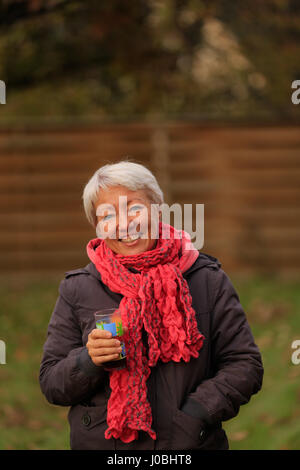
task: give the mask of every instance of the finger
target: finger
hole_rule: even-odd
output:
[[[112,334],[110,331],[99,329],[96,328],[91,331],[89,335],[92,339],[103,338],[103,339],[108,338],[112,338]]]
[[[90,356],[96,357],[105,356],[115,354],[119,355],[122,350],[121,346],[117,348],[113,347],[115,348],[101,348],[95,349],[91,348],[89,351]]]
[[[119,358],[119,354],[109,354],[111,355],[101,356],[97,357],[97,356],[92,358],[94,364],[100,366],[106,363],[107,362],[115,360]]]
[[[87,347],[89,347],[93,349],[103,348],[107,347],[110,348],[119,347],[121,343],[120,342],[118,339],[110,338],[112,339],[89,339],[87,345]]]

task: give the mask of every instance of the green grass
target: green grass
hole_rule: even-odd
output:
[[[0,449],[69,449],[69,431],[66,417],[68,408],[58,407],[49,404],[41,393],[38,380],[39,368],[43,346],[46,336],[47,325],[58,294],[58,281],[29,282],[6,281],[2,280],[0,289],[1,337],[6,343],[6,364],[0,366],[0,412],[1,416],[0,425]]]
[[[265,372],[262,389],[258,394],[253,396],[248,404],[242,406],[237,417],[223,424],[228,435],[231,449],[257,449],[274,450],[287,449],[294,450],[300,448],[300,365],[294,365],[291,361],[292,350],[291,345],[294,339],[300,339],[300,296],[299,283],[275,280],[255,279],[254,280],[241,282],[235,281],[234,284],[239,294],[241,302],[245,310],[256,341],[261,350]]]
[[[255,339],[261,350],[265,371],[263,387],[259,393],[251,398],[250,402],[242,407],[237,417],[224,423],[229,439],[231,449],[300,449],[300,366],[293,365],[291,361],[291,345],[293,340],[300,339],[300,296],[299,283],[257,278],[250,280],[243,280],[232,279],[248,317]],[[69,427],[67,421],[68,408],[58,407],[48,404],[40,390],[38,381],[39,367],[48,322],[58,294],[59,279],[41,280],[43,281],[2,279],[0,283],[0,338],[6,342],[6,365],[0,365],[0,449],[69,449]]]

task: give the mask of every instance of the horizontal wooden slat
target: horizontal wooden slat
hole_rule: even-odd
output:
[[[33,251],[35,250],[44,251],[46,246],[49,251],[64,249],[68,251],[73,250],[78,250],[80,251],[85,250],[86,245],[90,239],[87,231],[78,231],[74,232],[70,230],[66,231],[45,232],[39,231],[31,232],[33,231],[24,231],[21,230],[11,233],[0,232],[0,250],[13,251],[18,251],[23,250],[27,251],[31,249]],[[96,239],[96,234],[92,237]]]
[[[65,250],[53,252],[54,251],[48,251],[39,252],[25,251],[19,252],[18,251],[14,257],[11,252],[4,253],[0,253],[0,261],[1,271],[9,270],[13,271],[22,270],[43,269],[48,270],[56,269],[69,270],[84,266],[90,262],[85,253],[77,250],[75,251],[65,251]]]
[[[277,148],[271,149],[266,148],[261,150],[253,149],[230,149],[230,151],[226,150],[223,153],[223,158],[229,162],[233,167],[244,169],[246,172],[248,169],[265,170],[282,169],[289,168],[291,169],[300,167],[300,155],[299,148],[294,148],[282,150]]]
[[[6,149],[11,150],[15,149],[18,150],[26,148],[27,150],[39,147],[48,150],[53,150],[59,146],[61,148],[65,150],[74,149],[78,149],[83,150],[92,147],[99,147],[102,145],[118,145],[127,143],[136,144],[147,141],[151,136],[152,129],[149,127],[139,131],[138,125],[132,128],[124,126],[122,129],[111,127],[106,130],[104,128],[93,131],[83,131],[77,130],[66,132],[52,132],[50,130],[43,132],[23,132],[19,131],[7,133],[0,133],[0,152]]]
[[[249,169],[240,169],[232,168],[230,172],[230,177],[231,181],[235,181],[237,186],[240,186],[248,188],[262,189],[263,190],[267,189],[276,190],[279,194],[281,190],[296,188],[300,194],[300,165],[299,168],[289,169],[268,169],[265,171]]]
[[[300,191],[296,188],[291,188],[287,187],[281,188],[280,192],[277,188],[257,188],[237,187],[224,182],[220,185],[216,185],[212,183],[203,183],[204,189],[200,183],[196,181],[191,181],[187,186],[187,181],[176,182],[172,182],[173,200],[182,200],[184,194],[198,199],[199,203],[206,203],[206,199],[204,199],[200,196],[206,188],[207,193],[212,192],[214,197],[219,196],[219,200],[220,212],[230,210],[229,205],[238,205],[238,201],[244,207],[246,212],[249,206],[256,207],[260,205],[272,208],[273,207],[286,207],[293,206],[300,203]]]
[[[20,230],[35,231],[39,229],[49,230],[54,232],[68,230],[77,230],[84,227],[92,231],[92,227],[88,222],[83,212],[73,211],[51,213],[46,211],[34,213],[30,212],[4,214],[0,216],[0,230],[5,231]]]
[[[27,155],[19,152],[13,155],[3,153],[0,157],[0,175],[6,175],[24,173],[35,173],[39,174],[48,173],[52,173],[56,174],[61,171],[65,173],[71,172],[74,173],[83,171],[83,166],[92,177],[92,172],[104,165],[104,164],[116,162],[131,155],[135,156],[134,160],[146,165],[149,164],[149,147],[143,145],[143,148],[137,150],[134,146],[127,149],[124,147],[119,151],[115,150],[105,151],[91,151],[87,154],[82,152],[73,152],[67,153],[59,151],[55,151],[55,153],[46,154],[39,152],[33,155],[31,153]]]
[[[169,134],[173,142],[191,140],[201,143],[209,141],[220,147],[235,148],[277,148],[299,148],[300,142],[300,135],[298,126],[280,127],[269,127],[261,126],[260,128],[256,127],[219,127],[201,128],[201,126],[190,126],[179,126],[172,131],[170,129]]]
[[[69,190],[75,191],[73,190],[78,187],[78,192],[85,185],[91,176],[89,173],[84,170],[80,173],[71,174],[73,172],[62,174],[58,172],[57,174],[13,174],[4,176],[0,175],[0,194],[6,193],[12,190],[16,193],[21,193],[25,191],[31,192],[29,191],[42,192],[51,190],[54,192],[66,192]]]

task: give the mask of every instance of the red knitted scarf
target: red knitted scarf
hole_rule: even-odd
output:
[[[151,372],[150,368],[156,365],[158,360],[165,362],[173,361],[178,362],[182,360],[187,362],[193,357],[197,357],[203,344],[204,337],[198,330],[188,285],[182,274],[182,268],[186,263],[187,257],[194,262],[198,255],[196,250],[188,252],[184,250],[186,243],[190,243],[188,234],[181,232],[182,239],[175,239],[174,234],[179,232],[169,225],[160,223],[158,240],[155,248],[137,255],[127,256],[116,254],[108,247],[104,240],[97,238],[90,241],[87,246],[87,253],[101,275],[103,282],[114,292],[120,293],[124,296],[119,304],[123,325],[128,327],[128,331],[124,336],[127,358],[127,368],[110,372],[110,380],[111,394],[108,402],[107,413],[108,428],[105,433],[106,438],[120,438],[125,444],[138,438],[138,430],[146,431],[152,439],[156,439],[156,433],[151,429],[152,421],[151,407],[147,399],[147,389],[146,382]],[[148,336],[148,355],[142,340],[143,327]],[[170,238],[165,240],[162,236],[165,229],[170,230]],[[127,268],[135,268],[140,273],[133,273]]]

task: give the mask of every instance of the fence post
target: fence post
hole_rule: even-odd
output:
[[[153,150],[151,158],[151,164],[153,171],[164,194],[164,198],[166,203],[170,203],[172,198],[170,180],[170,168],[169,145],[169,139],[167,131],[164,127],[161,127],[153,129],[151,137],[151,142]]]

